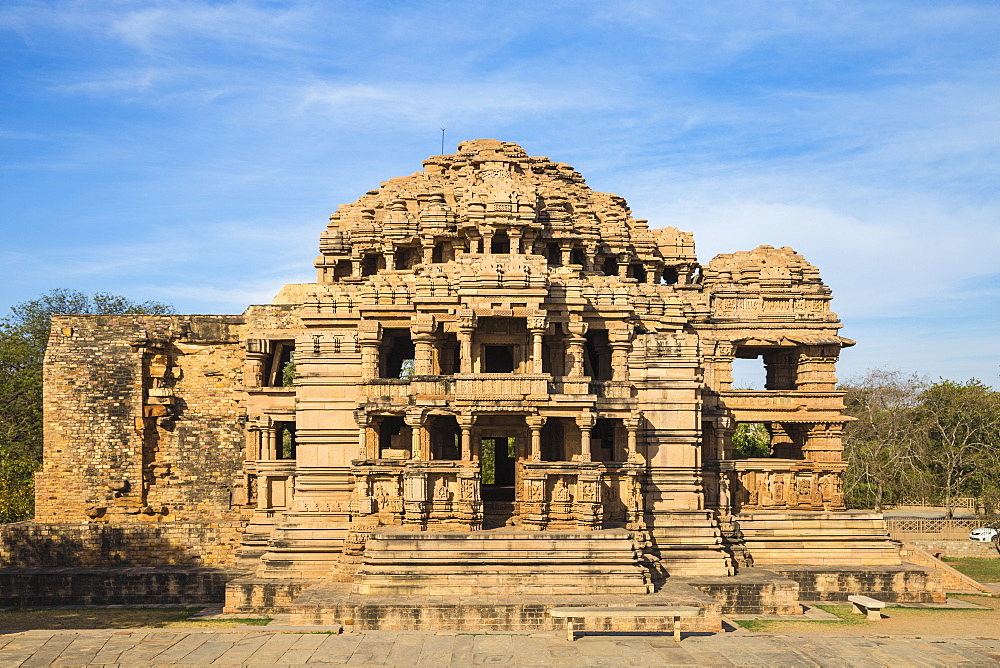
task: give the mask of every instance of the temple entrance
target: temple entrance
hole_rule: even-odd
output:
[[[513,517],[515,493],[515,473],[516,451],[515,438],[511,437],[492,436],[482,438],[480,444],[481,493],[483,504],[483,529],[502,527],[509,524]]]
[[[514,502],[515,466],[516,457],[515,448],[515,439],[511,437],[483,437],[481,442],[480,468],[482,479],[482,497],[484,502]]]

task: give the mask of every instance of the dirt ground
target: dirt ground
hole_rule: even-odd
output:
[[[996,636],[1000,629],[1000,598],[969,595],[953,595],[952,597],[991,608],[987,610],[965,609],[937,609],[888,607],[882,611],[884,616],[881,621],[869,621],[862,615],[851,615],[849,606],[835,606],[830,608],[835,614],[844,615],[847,619],[835,621],[767,621],[754,624],[753,632],[809,633],[855,635],[861,636],[878,635],[971,635]]]

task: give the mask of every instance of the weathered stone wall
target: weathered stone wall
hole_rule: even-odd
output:
[[[945,557],[967,557],[1000,558],[1000,554],[993,543],[968,540],[913,540],[907,539],[907,541],[928,552],[943,552]]]
[[[152,604],[203,605],[222,601],[227,581],[238,573],[216,569],[165,567],[157,567],[32,569],[28,568],[6,569],[0,570],[0,607],[64,605],[148,605]]]
[[[0,568],[48,567],[143,566],[167,565],[227,568],[233,566],[234,554],[245,523],[237,521],[208,523],[168,522],[131,522],[127,523],[89,522],[74,524],[22,522],[0,526]]]
[[[36,478],[36,517],[37,521],[75,522],[89,520],[101,522],[213,522],[238,520],[238,509],[232,508],[231,491],[241,469],[244,444],[245,396],[242,383],[243,353],[240,342],[243,320],[237,316],[55,316],[45,364],[45,464]]]

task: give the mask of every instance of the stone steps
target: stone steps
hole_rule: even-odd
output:
[[[641,554],[631,533],[625,530],[532,532],[508,529],[468,532],[416,532],[383,529],[372,532],[355,575],[354,593],[377,594],[463,595],[477,592],[491,595],[514,594],[600,593],[645,594],[653,590],[648,571],[640,562]]]

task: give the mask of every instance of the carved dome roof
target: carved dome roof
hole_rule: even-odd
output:
[[[693,236],[673,228],[650,230],[646,221],[634,218],[625,200],[617,195],[593,191],[570,165],[528,155],[519,145],[489,138],[462,142],[455,154],[434,156],[423,161],[423,169],[408,176],[390,179],[352,203],[340,206],[321,237],[320,250],[329,260],[363,256],[370,253],[399,253],[449,240],[461,245],[466,253],[493,252],[478,240],[509,239],[522,254],[545,254],[552,244],[597,257],[598,253],[641,263],[694,264]]]

